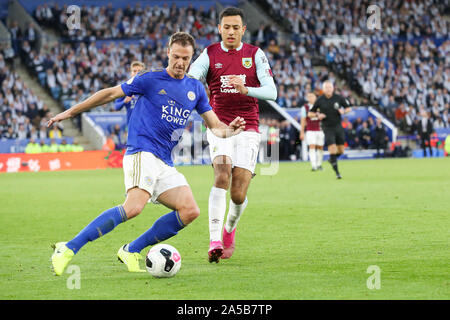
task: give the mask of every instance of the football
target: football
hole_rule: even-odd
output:
[[[175,276],[179,270],[181,266],[181,257],[177,249],[171,245],[165,244],[159,244],[152,247],[147,254],[145,262],[147,271],[153,276],[157,278],[166,278]]]

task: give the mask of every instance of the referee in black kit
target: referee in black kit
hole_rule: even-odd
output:
[[[325,136],[325,140],[330,156],[329,161],[335,172],[338,179],[342,179],[338,169],[337,161],[338,157],[344,153],[345,147],[345,135],[344,130],[341,124],[341,115],[352,110],[347,100],[340,95],[334,93],[334,84],[330,81],[325,81],[322,87],[324,94],[318,98],[308,113],[308,117],[318,117],[321,121],[322,126]]]

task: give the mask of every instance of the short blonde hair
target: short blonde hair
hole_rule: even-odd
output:
[[[139,61],[133,61],[130,66],[130,69],[136,66],[139,66],[143,68],[144,70],[145,68],[145,64],[143,62]]]

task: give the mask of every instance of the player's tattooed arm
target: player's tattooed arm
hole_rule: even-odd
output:
[[[91,96],[85,100],[73,106],[67,110],[63,112],[58,114],[54,117],[49,120],[46,127],[50,127],[53,124],[73,117],[83,112],[91,109],[98,106],[105,104],[121,97],[126,96],[122,89],[120,85],[108,88],[100,90],[95,93]]]
[[[201,115],[205,122],[208,128],[217,136],[221,138],[225,138],[230,137],[237,134],[241,132],[245,129],[245,120],[240,117],[236,117],[228,126],[224,123],[220,121],[216,114],[212,111],[207,111]]]

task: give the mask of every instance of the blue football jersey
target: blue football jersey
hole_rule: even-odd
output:
[[[200,114],[212,110],[203,83],[189,76],[179,79],[172,78],[165,69],[142,72],[120,85],[126,96],[140,95],[129,120],[129,126],[126,155],[132,154],[143,151],[151,152],[169,165],[173,166],[171,154],[173,149],[177,144],[193,108]]]
[[[139,99],[139,96],[137,95],[133,95],[132,99],[128,103],[124,103],[126,96],[116,99],[114,106],[114,110],[117,111],[121,110],[124,106],[126,110],[127,124],[128,124],[133,110],[137,100]]]

